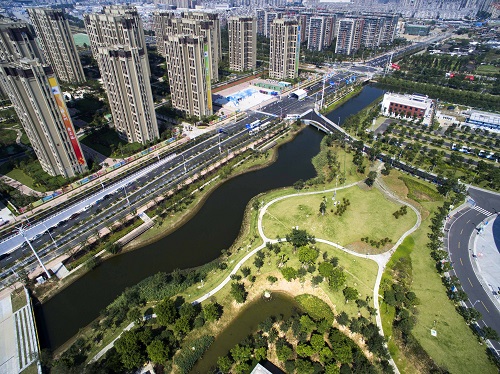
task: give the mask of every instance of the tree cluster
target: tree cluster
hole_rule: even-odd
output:
[[[276,364],[289,373],[311,374],[320,372],[329,373],[352,373],[350,372],[377,373],[376,367],[368,361],[356,344],[338,330],[331,327],[331,323],[323,319],[315,320],[307,314],[293,314],[290,318],[274,317],[267,318],[260,323],[256,332],[248,337],[231,349],[229,354],[218,358],[217,363],[218,369],[223,373],[247,373],[260,361],[269,357],[270,353],[274,351],[278,360]],[[386,361],[387,356],[383,338],[378,334],[378,330],[375,325],[368,323],[363,328],[368,335],[366,337],[373,352],[381,359],[374,361],[380,369],[389,367]],[[376,338],[377,334],[381,339]]]
[[[339,201],[336,208],[335,215],[342,216],[345,212],[346,211],[348,206],[350,206],[350,200],[343,197],[341,202]]]
[[[407,206],[405,205],[398,210],[393,213],[393,216],[397,219],[401,216],[406,215],[407,213]]]
[[[377,241],[369,238],[370,237],[364,237],[360,239],[362,240],[361,241],[371,245],[373,247],[379,248],[383,247],[388,243],[392,243],[392,239],[386,237],[382,239]]]

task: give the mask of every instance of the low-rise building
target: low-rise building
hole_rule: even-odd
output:
[[[466,119],[466,123],[469,124],[496,130],[500,130],[500,114],[487,112],[471,110],[469,118]]]
[[[416,118],[422,120],[424,124],[429,125],[432,123],[435,107],[435,101],[427,96],[415,94],[409,95],[405,95],[393,93],[385,93],[382,103],[382,111],[383,115],[397,118],[412,119]]]

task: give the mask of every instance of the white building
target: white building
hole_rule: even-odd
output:
[[[385,93],[382,103],[382,111],[383,115],[396,118],[411,119],[417,118],[422,120],[424,124],[429,125],[432,123],[435,107],[435,101],[426,96],[416,94],[408,95],[404,95],[393,93]]]
[[[496,130],[500,130],[500,114],[471,110],[469,118],[465,119],[467,124],[474,125],[491,129]]]

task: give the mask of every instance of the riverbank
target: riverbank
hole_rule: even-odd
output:
[[[42,332],[45,340],[50,339],[50,345],[56,347],[77,332],[78,327],[89,324],[95,316],[127,287],[130,287],[146,277],[159,271],[170,272],[177,268],[181,269],[192,268],[208,262],[225,253],[233,244],[242,231],[243,211],[248,208],[249,201],[263,191],[268,191],[287,185],[291,185],[300,178],[306,180],[313,177],[311,159],[319,150],[319,140],[323,136],[308,128],[297,140],[279,149],[280,157],[272,166],[229,180],[211,194],[197,215],[166,237],[146,247],[140,251],[130,251],[104,262],[92,272],[90,276],[85,276],[39,308],[41,318],[46,332]],[[333,116],[341,114],[343,118],[380,94],[378,89],[368,87],[355,99],[355,103],[344,104]],[[237,252],[244,252],[250,242],[256,240],[251,228],[249,238]],[[74,316],[66,305],[77,307],[80,312]],[[92,293],[93,303],[85,303],[89,293]],[[62,320],[58,317],[62,312],[68,317]],[[99,291],[106,284],[106,293]]]
[[[102,251],[93,256],[99,264],[112,258],[143,247],[159,240],[180,228],[196,214],[211,194],[223,183],[242,174],[263,168],[273,163],[277,157],[277,150],[279,146],[291,141],[304,128],[291,127],[285,134],[281,134],[276,140],[278,146],[264,153],[249,151],[231,160],[226,164],[220,164],[219,170],[214,170],[207,181],[206,179],[195,181],[186,186],[187,190],[184,194],[193,198],[192,202],[181,210],[169,215],[164,219],[153,217],[156,223],[154,226],[122,248],[118,254]],[[87,273],[93,270],[84,266],[71,273],[66,277],[55,282],[48,282],[35,288],[35,293],[38,301],[42,303],[46,302]],[[156,205],[163,200],[170,198],[171,194],[161,200],[154,199]],[[64,258],[59,258],[51,262],[61,262]],[[234,171],[228,173],[227,170],[234,167]]]

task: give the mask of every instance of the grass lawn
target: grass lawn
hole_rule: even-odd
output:
[[[0,165],[0,174],[6,175],[33,189],[38,191],[43,192],[47,189],[41,186],[39,187],[35,187],[34,185],[34,181],[31,177],[27,175],[20,169],[14,168],[16,169],[12,169],[8,167],[1,167]],[[1,166],[5,165],[9,165],[6,163]]]
[[[417,322],[412,333],[424,349],[437,364],[453,373],[493,373],[497,371],[488,359],[485,352],[485,345],[481,346],[469,327],[465,324],[464,319],[457,313],[453,304],[448,298],[440,277],[435,268],[435,263],[430,256],[426,245],[428,241],[427,235],[430,231],[429,227],[433,212],[443,201],[423,201],[419,204],[423,220],[419,229],[404,242],[403,253],[399,248],[394,256],[409,254],[411,259],[413,279],[411,290],[416,293],[420,303],[417,307]],[[397,178],[403,174],[396,171],[391,171],[391,176],[384,178],[385,183],[398,193],[404,196],[408,193],[408,188],[402,180]],[[402,363],[401,372],[414,372],[412,365],[406,365],[407,361],[402,353],[396,354],[397,347],[391,342],[389,348],[397,360],[398,364]],[[382,313],[385,332],[385,328],[390,322],[392,315]],[[422,181],[412,177],[414,183],[407,184],[412,186],[425,185]],[[431,336],[430,331],[431,327],[437,331],[437,337]],[[432,189],[432,185],[427,185]]]
[[[336,198],[338,202],[345,198],[350,201],[350,205],[342,216],[335,215],[336,208],[332,199],[333,193],[294,197],[280,201],[270,207],[263,221],[266,235],[271,238],[283,237],[291,231],[292,227],[298,226],[319,238],[330,240],[363,253],[376,253],[383,252],[382,248],[378,249],[361,242],[360,239],[367,236],[371,239],[378,241],[386,237],[390,238],[394,244],[400,236],[415,223],[416,218],[414,212],[408,209],[408,214],[396,219],[392,214],[399,209],[400,205],[386,199],[380,191],[374,188],[370,190],[354,186],[348,189],[338,191]],[[326,198],[327,211],[323,217],[319,212],[319,207],[324,195]],[[388,248],[392,245],[388,244]]]
[[[80,142],[104,155],[108,157],[112,156],[113,151],[117,149],[119,145],[123,146],[127,144],[127,143],[119,138],[118,133],[111,129],[105,129],[92,134],[87,135],[80,139]],[[119,153],[115,157],[122,157]]]
[[[476,74],[489,75],[495,75],[500,73],[500,68],[496,67],[492,65],[480,65],[476,68],[475,72]]]

